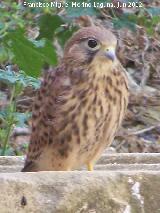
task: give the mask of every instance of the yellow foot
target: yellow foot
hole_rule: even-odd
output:
[[[88,171],[93,171],[93,164],[92,163],[88,163],[87,166]]]

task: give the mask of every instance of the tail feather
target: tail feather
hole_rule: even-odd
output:
[[[28,162],[26,162],[23,169],[22,168],[21,172],[34,172],[38,171],[38,169],[35,163],[36,162],[30,161]]]

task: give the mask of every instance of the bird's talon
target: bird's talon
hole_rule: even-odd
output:
[[[87,167],[88,171],[93,171],[93,165],[89,163],[88,165],[87,163]]]

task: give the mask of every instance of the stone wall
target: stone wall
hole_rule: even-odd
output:
[[[17,157],[0,157],[0,171],[0,213],[72,213],[160,213],[160,154],[104,154],[98,163],[94,172],[83,171],[63,172],[48,172],[26,173],[18,172],[22,166],[23,162],[23,158]]]

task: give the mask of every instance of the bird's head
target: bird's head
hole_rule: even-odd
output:
[[[67,43],[64,50],[64,61],[69,62],[67,63],[72,64],[75,66],[79,66],[88,65],[94,62],[98,63],[105,62],[106,62],[111,65],[116,61],[116,50],[117,40],[115,36],[109,31],[102,27],[92,26],[90,27],[85,27],[76,32]]]

